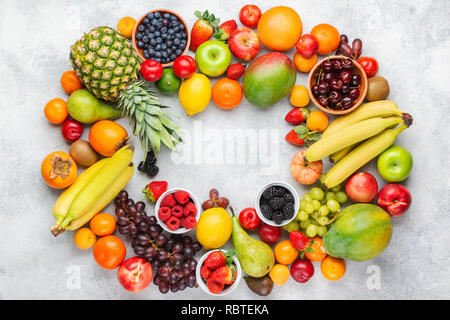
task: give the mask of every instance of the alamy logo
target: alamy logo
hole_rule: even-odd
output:
[[[69,290],[80,290],[81,288],[81,270],[80,266],[74,265],[69,265],[66,270],[66,275],[67,273],[68,277],[66,281],[66,285]]]

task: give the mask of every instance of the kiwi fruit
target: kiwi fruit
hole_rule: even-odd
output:
[[[79,139],[73,143],[70,147],[69,152],[70,156],[74,159],[76,163],[83,166],[88,167],[92,165],[98,161],[99,157],[97,153],[93,149],[87,141]]]
[[[388,82],[384,77],[380,76],[375,76],[368,79],[368,88],[366,98],[369,101],[385,100],[389,94],[390,92],[390,87]]]

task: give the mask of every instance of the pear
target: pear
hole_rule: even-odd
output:
[[[262,277],[268,273],[274,264],[275,260],[274,254],[270,246],[263,242],[255,239],[247,234],[240,224],[238,217],[233,214],[232,221],[233,225],[232,232],[232,241],[236,251],[236,255],[241,265],[243,271],[249,276],[257,278]]]
[[[109,120],[117,118],[121,116],[121,111],[118,109],[98,99],[90,92],[86,89],[80,89],[73,92],[70,96],[68,100],[67,105],[68,111],[71,117],[78,121],[82,123],[87,124],[93,123],[100,120]]]

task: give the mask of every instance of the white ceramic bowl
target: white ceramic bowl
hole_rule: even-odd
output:
[[[234,262],[236,266],[237,273],[235,282],[230,286],[221,292],[217,294],[211,293],[201,276],[201,271],[200,271],[205,259],[207,258],[209,254],[216,251],[220,251],[226,254],[228,250],[220,249],[215,249],[205,253],[198,262],[196,269],[196,274],[197,282],[200,288],[207,293],[213,296],[224,296],[232,292],[238,285],[242,276],[242,269],[240,264],[236,256],[232,257]]]
[[[174,193],[177,191],[184,191],[189,193],[190,197],[193,201],[197,209],[197,213],[195,217],[196,217],[197,221],[198,222],[201,212],[201,208],[200,204],[198,200],[193,193],[186,189],[180,188],[173,188],[168,190],[160,196],[157,202],[156,202],[154,215],[155,215],[159,225],[161,225],[162,228],[169,233],[174,234],[182,234],[194,229],[187,229],[183,227],[178,228],[180,229],[175,230],[171,230],[166,226],[165,222],[161,221],[159,218],[158,213],[160,206],[161,202],[164,198],[165,196],[169,194]]]
[[[291,185],[284,182],[278,181],[273,181],[263,186],[259,191],[256,197],[255,206],[258,215],[263,222],[267,224],[272,226],[279,227],[283,226],[293,221],[299,209],[300,205],[300,200],[297,192]],[[265,218],[261,211],[260,204],[260,198],[262,197],[262,193],[270,186],[280,186],[284,187],[291,192],[294,198],[294,214],[292,218],[283,220],[281,224],[277,224],[273,221],[269,220]]]

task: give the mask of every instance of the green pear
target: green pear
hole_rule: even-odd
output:
[[[274,254],[270,246],[263,242],[255,239],[247,234],[240,224],[238,217],[234,215],[232,219],[232,241],[236,251],[236,255],[241,265],[243,271],[249,276],[257,278],[262,277],[269,272],[274,264],[275,260]]]
[[[88,124],[93,123],[100,120],[109,120],[117,118],[121,116],[121,111],[114,107],[98,99],[90,92],[86,89],[80,89],[73,92],[70,96],[68,100],[67,105],[68,111],[71,117],[78,121],[82,123]]]

